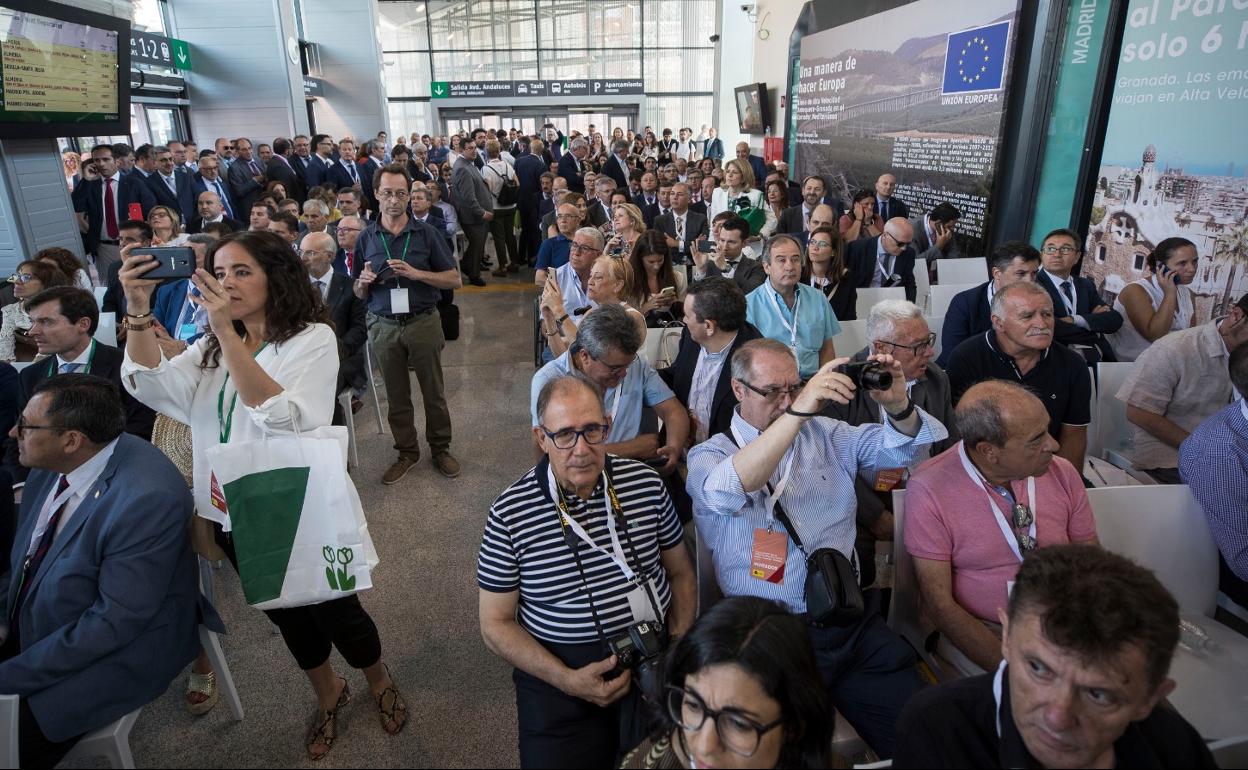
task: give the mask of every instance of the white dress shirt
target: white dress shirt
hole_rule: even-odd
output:
[[[691,384],[689,398],[689,408],[696,420],[696,443],[703,443],[709,436],[709,426],[714,396],[723,366],[736,338],[735,334],[719,352],[711,353],[705,347],[701,347]]]
[[[328,302],[328,291],[333,271],[332,266],[321,276],[310,276],[310,280],[315,287],[318,282],[322,284],[318,287],[323,301]]]
[[[69,473],[65,475],[68,483],[67,492],[69,496],[65,504],[65,509],[58,522],[57,534],[61,533],[79,507],[113,455],[118,439],[114,439],[88,460]],[[33,553],[47,529],[48,524],[54,512],[52,504],[57,496],[57,484],[53,484],[43,502],[26,554]]]

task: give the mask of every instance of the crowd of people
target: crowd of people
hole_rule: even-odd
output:
[[[218,703],[218,684],[195,629],[222,625],[195,585],[195,554],[210,549],[241,568],[235,533],[210,460],[218,446],[342,424],[376,366],[384,387],[396,458],[376,480],[398,485],[422,456],[410,379],[420,384],[430,462],[447,479],[459,477],[440,355],[460,324],[455,290],[534,274],[543,363],[532,378],[530,408],[535,465],[500,493],[485,516],[477,564],[480,629],[486,647],[513,666],[522,767],[832,767],[834,712],[848,721],[875,755],[903,766],[1214,765],[1199,732],[1165,704],[1180,627],[1177,603],[1149,571],[1100,547],[1083,476],[1095,363],[1136,361],[1120,394],[1132,427],[1131,462],[1159,483],[1187,483],[1205,511],[1222,557],[1222,591],[1247,607],[1248,295],[1215,320],[1194,325],[1195,244],[1175,237],[1156,244],[1145,275],[1107,302],[1080,272],[1082,236],[1060,228],[1035,245],[1012,239],[985,255],[990,280],[955,297],[940,329],[924,314],[914,272],[964,254],[951,202],[913,213],[886,169],[870,190],[835,190],[819,175],[796,180],[740,143],[728,159],[714,128],[563,133],[550,124],[528,137],[515,129],[367,139],[302,136],[143,146],[97,145],[66,174],[89,260],[48,248],[17,265],[0,328],[0,416],[7,438],[0,476],[0,691],[18,694],[22,766],[54,766],[82,736],[151,701],[187,668],[186,708],[201,715]],[[324,602],[266,610],[316,699],[306,754],[317,761],[332,751],[351,689],[330,662],[332,650],[364,674],[383,731],[403,731],[410,706],[383,658],[382,633],[354,593]],[[891,593],[875,562],[881,540],[909,554],[937,651],[966,677],[931,688],[907,643],[885,623]],[[869,308],[864,349],[837,348],[844,321],[857,321],[857,290],[889,287],[904,294]],[[170,281],[148,278],[158,246],[185,246],[195,258],[191,277]],[[641,354],[652,329],[679,329],[679,345],[662,361]],[[102,312],[120,318],[116,347],[95,339]],[[904,528],[893,513],[893,491],[907,490]],[[699,582],[711,582],[725,598],[706,605]]]

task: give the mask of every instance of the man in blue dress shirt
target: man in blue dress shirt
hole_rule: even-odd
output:
[[[796,236],[781,233],[768,240],[762,256],[762,265],[769,280],[747,295],[747,318],[763,336],[779,341],[793,350],[798,359],[800,376],[805,379],[812,377],[820,367],[835,357],[833,338],[841,329],[830,304],[820,290],[800,282],[804,255],[802,245]]]

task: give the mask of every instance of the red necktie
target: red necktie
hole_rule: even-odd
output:
[[[346,268],[348,276],[354,276],[353,267],[353,251],[346,251],[345,256]]]
[[[106,186],[104,201],[106,233],[110,240],[117,240],[119,236],[116,208],[116,203],[112,185],[114,180],[110,178],[105,180]]]
[[[35,576],[56,535],[61,517],[68,503],[68,497],[54,512],[50,518],[46,528],[37,545],[35,550],[28,558],[22,572],[22,582],[11,614],[10,633],[16,634],[21,607],[29,589],[30,584]],[[54,497],[64,492],[69,487],[67,477],[62,474],[55,492]]]

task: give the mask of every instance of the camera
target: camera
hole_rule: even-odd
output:
[[[849,377],[856,388],[881,391],[891,389],[893,382],[893,374],[877,361],[862,361],[860,362],[849,362],[834,370]]]
[[[715,43],[719,42],[720,38],[720,35],[716,34],[710,36],[709,40],[711,43]]]
[[[622,633],[613,639],[607,641],[608,650],[618,658],[617,665],[605,678],[612,679],[631,669],[635,669],[639,677],[644,676],[658,660],[663,650],[662,629],[657,623],[643,621],[631,625]]]
[[[752,4],[743,4],[740,6],[741,10],[747,14],[751,14],[755,11],[757,6],[751,3]]]
[[[735,204],[739,209],[750,208],[751,206],[751,201],[749,197],[745,195],[741,195],[735,202]]]

